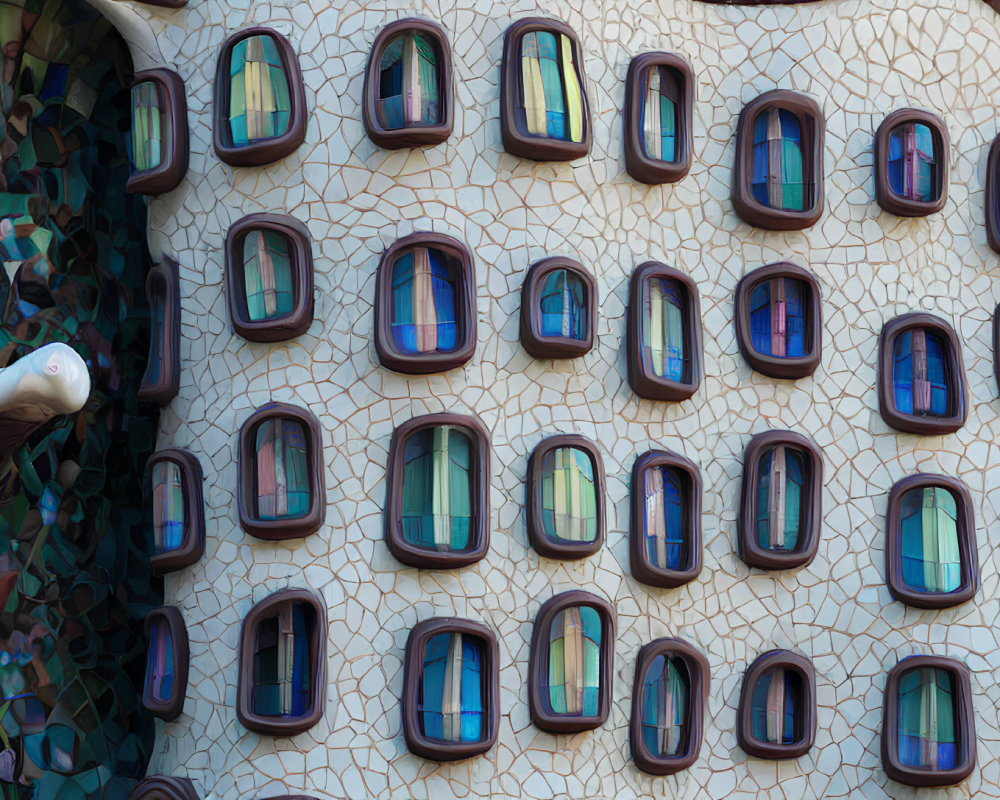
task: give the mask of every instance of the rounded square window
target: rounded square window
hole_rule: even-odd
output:
[[[388,369],[405,374],[425,374],[442,372],[462,366],[472,358],[476,343],[476,284],[471,253],[465,245],[453,237],[432,233],[414,233],[397,241],[384,252],[376,274],[375,345],[380,364]]]
[[[159,573],[170,572],[195,563],[203,556],[205,536],[203,489],[204,476],[198,459],[188,451],[178,448],[168,448],[154,453],[148,461],[148,473],[152,499],[153,548],[150,557],[150,566]]]
[[[236,166],[259,166],[276,161],[290,154],[302,144],[306,135],[307,119],[304,86],[296,54],[287,39],[269,27],[253,27],[238,32],[227,39],[222,48],[215,78],[214,145],[217,156],[226,163]]]
[[[529,269],[522,287],[520,317],[520,339],[525,350],[535,358],[569,358],[587,354],[593,347],[597,317],[598,291],[595,279],[582,265],[571,259],[560,257],[550,257],[537,262]]]
[[[810,659],[786,650],[773,650],[759,656],[746,671],[742,684],[737,716],[737,736],[740,747],[750,756],[773,760],[795,758],[808,753],[814,741],[816,728],[815,672]]]
[[[147,645],[147,661],[142,698],[143,706],[154,715],[166,721],[175,720],[182,712],[187,687],[189,663],[189,649],[187,631],[180,611],[172,606],[163,606],[149,612],[146,617],[145,626]]]
[[[968,489],[960,480],[940,475],[918,474],[899,480],[890,490],[886,520],[886,573],[889,590],[894,599],[914,607],[936,609],[959,605],[972,599],[979,585],[978,557],[971,497]]]
[[[989,150],[987,161],[985,180],[984,206],[986,223],[988,244],[995,252],[1000,253],[1000,135],[993,142]]]
[[[445,569],[467,566],[483,558],[489,547],[489,441],[487,432],[475,418],[447,413],[425,415],[409,420],[395,429],[390,444],[385,512],[385,538],[390,551],[401,563],[418,568]]]
[[[500,111],[501,132],[504,149],[513,155],[538,161],[563,161],[575,159],[589,154],[592,134],[580,43],[575,33],[567,24],[555,19],[532,17],[514,22],[505,33],[501,68]]]
[[[942,118],[928,112],[909,108],[894,111],[884,119],[876,133],[874,149],[874,161],[876,201],[883,210],[898,216],[908,217],[925,216],[942,210],[947,199],[950,149],[949,136]]]
[[[786,261],[761,267],[748,273],[738,283],[735,294],[737,340],[741,353],[753,369],[772,378],[795,379],[811,375],[819,365],[821,358],[822,320],[819,284],[811,273]]]
[[[810,564],[818,549],[821,520],[822,456],[814,443],[802,435],[789,431],[769,431],[753,436],[744,453],[740,514],[737,521],[739,556],[747,565],[764,569],[788,569]]]
[[[141,780],[128,796],[128,800],[200,800],[191,780],[187,778],[178,778],[161,775],[152,775]]]
[[[326,503],[322,443],[319,423],[315,416],[307,410],[283,403],[271,403],[258,410],[242,424],[239,436],[239,458],[237,503],[240,525],[245,532],[260,539],[277,540],[303,537],[315,532],[325,521]]]
[[[289,216],[268,214],[253,214],[241,219],[230,228],[225,243],[226,275],[226,295],[230,318],[237,334],[250,341],[263,342],[285,341],[305,333],[313,321],[314,307],[314,285],[311,240],[307,229],[301,222]]]
[[[180,378],[180,314],[179,265],[174,259],[164,254],[162,261],[151,268],[147,276],[146,291],[151,316],[150,343],[146,369],[137,393],[138,400],[164,407],[178,394]]]
[[[486,753],[496,742],[499,723],[498,647],[494,633],[481,623],[455,618],[436,618],[420,622],[411,631],[407,640],[403,684],[403,730],[408,749],[418,756],[438,761],[453,761]]]
[[[605,515],[605,480],[603,462],[595,444],[583,436],[567,434],[549,437],[536,446],[529,459],[527,473],[527,521],[528,537],[532,546],[540,555],[557,559],[573,559],[586,557],[598,551],[604,543],[606,526]]]
[[[132,128],[131,145],[131,174],[126,185],[126,192],[155,196],[166,193],[177,187],[187,172],[189,156],[189,142],[186,101],[184,83],[177,73],[166,69],[153,69],[136,73],[131,91]]]
[[[702,566],[701,507],[702,499],[702,481],[699,468],[687,458],[669,451],[650,451],[637,459],[632,469],[631,488],[630,560],[632,575],[642,583],[663,588],[674,588],[694,580],[700,573]]]
[[[311,591],[304,589],[283,589],[258,602],[244,618],[241,629],[237,697],[237,717],[248,730],[268,735],[289,736],[304,732],[316,724],[322,715],[325,703],[327,622],[325,605]]]
[[[919,312],[899,316],[884,325],[879,342],[878,375],[879,410],[883,419],[889,426],[901,431],[922,435],[939,435],[956,431],[964,425],[968,410],[968,395],[960,344],[957,334],[947,322],[930,314]]]
[[[920,655],[904,658],[889,671],[884,695],[881,754],[883,768],[889,779],[915,787],[934,787],[955,785],[966,779],[976,765],[976,737],[969,668],[964,663],[952,658]]]
[[[702,336],[699,295],[694,280],[680,271],[656,262],[645,262],[636,269],[630,280],[626,346],[629,383],[636,394],[645,399],[679,401],[690,397],[698,390],[702,375]]]
[[[634,57],[630,63],[626,80],[623,135],[626,169],[635,180],[648,184],[675,182],[683,178],[690,169],[692,157],[692,130],[694,82],[690,67],[683,59],[670,53],[652,52]]]
[[[387,149],[435,145],[447,140],[453,128],[453,83],[450,47],[445,30],[435,22],[408,17],[387,25],[378,34],[372,46],[365,74],[363,120],[366,132],[374,144]]]
[[[799,230],[810,227],[818,221],[824,209],[823,153],[825,122],[819,105],[812,98],[787,90],[773,90],[760,96],[743,107],[738,120],[736,136],[736,153],[731,195],[734,209],[741,219],[752,226],[774,230]]]
[[[638,656],[632,695],[632,707],[629,730],[632,758],[639,770],[654,775],[669,775],[690,767],[697,759],[703,739],[704,711],[710,679],[708,662],[702,654],[687,642],[674,638],[661,638],[644,646]]]
[[[544,603],[536,616],[532,634],[529,670],[529,707],[532,720],[536,727],[552,733],[573,733],[597,728],[605,722],[609,713],[612,684],[615,634],[615,616],[611,605],[600,597],[584,591],[572,590],[555,596]]]

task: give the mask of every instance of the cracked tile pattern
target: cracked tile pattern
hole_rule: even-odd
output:
[[[182,265],[183,368],[180,394],[162,414],[160,444],[191,448],[206,470],[207,543],[201,563],[166,577],[166,597],[182,609],[190,632],[192,673],[183,716],[161,725],[150,771],[191,777],[203,795],[230,800],[302,791],[323,798],[759,798],[916,797],[916,791],[888,781],[879,764],[882,689],[888,668],[906,654],[934,653],[961,658],[972,670],[979,764],[967,782],[934,797],[999,797],[1000,559],[1000,408],[992,370],[991,315],[1000,293],[983,223],[983,169],[1000,117],[1000,16],[979,0],[839,0],[793,6],[731,7],[680,0],[563,3],[316,0],[194,0],[180,12],[135,5],[136,37],[148,48],[150,30],[165,62],[187,81],[192,141],[191,170],[181,188],[151,202],[151,250],[174,253]],[[392,427],[415,415],[444,410],[478,414],[492,435],[491,552],[476,566],[453,572],[417,571],[395,563],[381,538],[387,452]],[[408,379],[379,368],[372,340],[374,273],[383,247],[419,228],[447,233],[467,241],[477,260],[479,337],[476,355],[465,370]],[[405,639],[414,622],[438,614],[486,621],[500,638],[501,721],[498,745],[485,757],[443,766],[411,757],[404,748],[398,705]],[[278,588],[305,584],[323,592],[329,611],[327,708],[317,727],[291,739],[250,734],[235,720],[236,652],[240,621],[254,602]],[[498,77],[503,32],[512,20],[534,14],[560,16],[580,33],[595,128],[592,155],[568,164],[526,162],[501,152]],[[774,87],[814,96],[826,114],[826,211],[813,229],[788,234],[752,229],[735,218],[729,198],[736,120],[743,103]],[[884,580],[884,513],[891,483],[918,470],[956,475],[973,493],[983,585],[972,602],[943,612],[919,611],[891,602]],[[219,47],[229,32],[251,24],[270,24],[299,50],[310,112],[306,143],[290,157],[260,170],[226,167],[211,152],[212,83]],[[532,619],[544,599],[577,586],[610,598],[619,614],[613,706],[609,721],[597,731],[557,738],[530,725],[525,684]],[[249,539],[237,528],[235,503],[237,430],[254,408],[271,399],[307,405],[322,422],[329,510],[325,527],[305,540],[274,544]],[[736,558],[735,535],[742,452],[752,434],[771,428],[801,431],[823,448],[826,476],[820,554],[806,569],[776,573],[752,572]],[[424,150],[388,152],[372,146],[362,130],[360,101],[367,50],[382,25],[413,13],[442,22],[451,39],[457,83],[456,131],[444,145]],[[314,239],[317,315],[307,335],[272,347],[243,341],[230,332],[223,291],[223,241],[227,228],[245,213],[281,211],[303,220]],[[912,310],[929,310],[951,321],[961,336],[971,395],[969,422],[955,435],[923,439],[890,431],[878,415],[875,375],[876,340],[885,320]],[[640,401],[625,383],[624,328],[628,276],[647,258],[690,272],[702,293],[706,380],[692,399],[678,404]],[[666,779],[640,774],[628,758],[627,723],[635,658],[641,645],[665,634],[682,636],[707,654],[712,678],[701,757],[691,769]],[[698,580],[678,590],[657,590],[634,582],[628,571],[628,475],[635,457],[653,447],[674,449],[699,463],[704,477],[705,566]],[[607,470],[608,540],[601,553],[576,564],[541,559],[527,546],[523,484],[529,452],[544,436],[572,430],[599,442]],[[782,383],[753,373],[739,355],[733,327],[732,292],[744,272],[782,259],[814,270],[823,292],[823,363],[811,378]],[[636,184],[624,172],[620,125],[625,73],[632,55],[657,48],[687,57],[696,77],[693,167],[684,181],[657,187]],[[746,758],[735,743],[735,713],[743,670],[759,653],[785,647],[812,657],[818,677],[818,732],[812,752],[796,761],[775,763]],[[871,140],[883,115],[908,105],[940,112],[952,137],[950,192],[942,214],[901,220],[881,212],[874,201]],[[517,342],[521,279],[531,262],[556,253],[579,260],[597,276],[601,298],[597,346],[583,359],[532,361]]]

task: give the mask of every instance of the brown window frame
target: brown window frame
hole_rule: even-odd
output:
[[[695,90],[692,70],[688,62],[676,54],[664,52],[647,52],[632,58],[627,71],[623,116],[624,126],[623,138],[626,170],[634,180],[651,185],[677,182],[687,175],[691,167],[693,148],[693,107]],[[640,121],[644,104],[642,93],[642,77],[648,69],[663,67],[680,74],[678,83],[681,95],[677,102],[677,113],[675,145],[678,158],[669,162],[647,156],[644,151]]]
[[[474,355],[477,342],[477,288],[473,257],[468,247],[456,238],[445,234],[429,232],[415,232],[397,240],[383,252],[376,274],[374,321],[374,343],[379,363],[385,368],[398,373],[414,375],[445,372],[465,365]],[[396,347],[392,334],[392,269],[399,258],[415,247],[425,247],[439,250],[457,262],[460,280],[455,292],[456,326],[460,340],[455,350],[444,353],[411,354],[402,352]]]
[[[761,95],[747,103],[740,112],[736,132],[736,149],[731,194],[734,210],[741,219],[751,226],[769,230],[789,231],[806,229],[816,224],[824,212],[825,199],[823,159],[824,155],[825,119],[818,103],[806,94],[776,88]],[[797,117],[800,126],[803,161],[803,192],[805,208],[801,211],[769,208],[753,198],[751,187],[753,167],[753,133],[755,120],[759,114],[772,107],[790,112]]]
[[[128,800],[200,800],[192,782],[189,778],[182,778],[163,775],[151,775],[141,780],[128,795]]]
[[[969,394],[962,355],[961,342],[954,328],[942,318],[926,312],[911,312],[896,317],[884,324],[879,340],[877,382],[880,415],[885,423],[896,430],[924,436],[952,433],[964,426],[968,414]],[[952,413],[947,416],[923,416],[899,412],[895,407],[893,385],[893,362],[895,343],[898,336],[914,327],[930,329],[944,338],[948,346],[946,355],[949,374],[949,403]]]
[[[560,434],[545,438],[534,448],[528,460],[526,482],[526,520],[529,543],[536,552],[548,558],[566,560],[581,559],[597,553],[603,546],[606,535],[606,482],[603,460],[596,444],[582,435],[574,434]],[[544,533],[541,483],[543,463],[546,455],[559,448],[574,448],[583,451],[589,458],[593,469],[596,500],[597,531],[593,542],[582,542],[556,541]]]
[[[998,391],[1000,394],[1000,304],[998,304],[994,310],[992,324],[992,334],[994,376]]]
[[[405,647],[402,704],[403,730],[407,748],[416,755],[431,760],[444,762],[464,759],[487,753],[496,743],[499,727],[499,653],[497,639],[493,631],[483,623],[455,617],[437,617],[419,622],[410,630]],[[421,732],[418,703],[423,667],[423,659],[427,642],[434,636],[442,633],[474,636],[484,641],[483,682],[485,691],[483,698],[486,736],[477,742],[446,742],[426,736]]]
[[[301,538],[316,532],[324,524],[326,513],[325,469],[323,458],[323,444],[321,427],[316,417],[306,409],[280,402],[271,402],[255,411],[242,424],[239,433],[237,504],[239,523],[244,532],[259,539],[274,541]],[[308,460],[310,483],[310,503],[308,512],[300,518],[263,520],[254,515],[255,465],[256,457],[255,436],[257,427],[265,421],[279,417],[291,419],[301,424],[309,444]]]
[[[737,713],[737,739],[740,747],[748,755],[762,759],[777,760],[798,758],[808,753],[814,743],[817,725],[816,716],[816,680],[814,666],[809,658],[789,650],[775,649],[759,655],[744,673]],[[757,682],[767,672],[776,668],[798,672],[802,683],[802,696],[800,700],[803,718],[802,723],[803,737],[799,741],[789,744],[761,741],[752,734],[752,698]]]
[[[424,569],[453,569],[467,566],[481,560],[489,551],[490,527],[489,485],[490,481],[489,452],[490,448],[489,435],[482,423],[474,417],[445,412],[423,415],[407,420],[394,429],[390,443],[386,479],[386,498],[384,516],[384,537],[388,548],[397,561],[408,566]],[[403,459],[407,440],[414,434],[425,429],[444,425],[460,427],[472,438],[476,452],[473,461],[473,487],[470,499],[473,504],[474,524],[470,526],[471,547],[463,551],[436,551],[414,545],[406,541],[402,528]]]
[[[238,661],[237,714],[239,721],[247,730],[271,736],[292,736],[303,732],[314,726],[323,715],[326,699],[327,647],[327,609],[321,598],[308,589],[286,587],[271,594],[256,603],[243,618],[240,632]],[[285,604],[304,603],[311,607],[315,616],[314,630],[310,632],[311,704],[308,712],[296,717],[274,717],[256,714],[252,710],[254,635],[261,618],[275,615]]]
[[[154,309],[158,307],[163,319],[163,342],[157,343],[155,325],[150,325],[150,341],[146,368],[137,394],[138,400],[162,407],[166,406],[179,392],[181,361],[180,355],[181,325],[181,312],[178,262],[168,255],[164,254],[160,263],[153,265],[147,275],[145,288],[152,318]],[[151,376],[158,348],[160,350],[159,369],[159,378],[154,380]]]
[[[821,363],[823,326],[821,293],[818,281],[811,272],[789,262],[775,262],[750,271],[741,278],[735,290],[735,323],[737,343],[741,353],[752,369],[771,378],[793,380],[812,375]],[[790,279],[802,282],[807,287],[808,297],[803,303],[806,330],[804,337],[808,351],[806,355],[794,357],[781,357],[759,353],[752,345],[750,300],[753,291],[759,284],[776,279]]]
[[[991,145],[988,153],[985,180],[984,205],[988,244],[995,252],[1000,253],[1000,135],[998,135]]]
[[[164,703],[156,700],[153,695],[151,687],[144,681],[142,691],[142,706],[153,715],[168,722],[177,719],[182,712],[187,688],[189,668],[189,646],[187,630],[181,612],[175,606],[162,606],[149,611],[145,619],[145,636],[147,659],[151,656],[150,649],[152,645],[151,634],[153,623],[158,617],[166,626],[172,640],[174,683],[170,700]]]
[[[263,26],[251,26],[233,34],[222,44],[215,76],[213,122],[213,144],[217,157],[222,161],[233,166],[262,166],[282,159],[294,152],[305,140],[308,116],[303,79],[297,55],[289,42],[283,35],[271,28]],[[227,121],[230,101],[230,70],[232,51],[235,45],[246,38],[266,34],[274,39],[289,83],[290,115],[288,130],[282,135],[256,141],[241,147],[233,144]]]
[[[925,609],[941,609],[960,605],[971,600],[979,588],[979,569],[974,517],[971,494],[967,486],[958,479],[943,475],[920,473],[900,479],[891,488],[888,499],[885,534],[886,538],[885,558],[886,582],[891,596],[896,600],[910,606]],[[955,499],[958,510],[956,524],[962,576],[960,587],[952,592],[942,593],[921,592],[907,588],[902,576],[901,503],[904,494],[912,490],[939,486],[948,490]]]
[[[289,340],[305,333],[313,322],[314,312],[314,273],[311,238],[305,225],[294,217],[267,213],[255,213],[242,218],[232,225],[227,234],[224,247],[225,259],[225,283],[227,307],[234,331],[248,341],[271,343]],[[248,313],[245,286],[243,248],[246,237],[259,230],[273,232],[285,237],[290,244],[290,269],[293,297],[293,308],[289,314],[275,319],[251,320]]]
[[[170,132],[170,144],[161,164],[152,169],[140,171],[132,170],[126,184],[126,192],[157,196],[171,191],[177,187],[186,175],[189,164],[189,135],[186,98],[184,82],[175,71],[160,68],[136,72],[132,84],[133,89],[138,83],[151,82],[157,85],[163,100],[163,115]]]
[[[531,265],[522,284],[519,333],[522,346],[535,359],[575,358],[590,352],[594,345],[599,301],[598,288],[594,276],[580,263],[570,258],[555,256],[542,259]],[[587,335],[581,340],[568,337],[541,335],[541,292],[546,278],[551,272],[562,269],[572,273],[581,279],[585,287],[587,307]]]
[[[529,709],[532,723],[541,730],[553,733],[574,733],[599,728],[607,719],[611,706],[616,619],[616,614],[610,603],[597,595],[581,590],[570,590],[554,596],[542,604],[536,615],[532,631],[529,662]],[[547,685],[548,661],[547,651],[550,628],[558,613],[574,606],[588,606],[595,609],[602,617],[600,654],[601,660],[599,669],[600,681],[597,715],[572,717],[547,711],[547,705],[543,698],[543,687]]]
[[[697,759],[703,742],[704,726],[704,715],[710,684],[710,669],[706,657],[691,644],[678,638],[664,637],[644,645],[638,654],[633,684],[629,734],[631,755],[638,769],[648,774],[660,776],[671,775],[691,767]],[[644,678],[657,656],[678,657],[684,660],[690,679],[688,703],[688,735],[687,746],[684,752],[675,756],[663,757],[652,754],[646,746],[642,736],[643,696]]]
[[[823,464],[821,451],[813,441],[799,433],[787,430],[772,430],[753,435],[744,452],[740,510],[737,520],[738,555],[748,566],[768,570],[792,569],[808,565],[813,561],[818,550],[822,520]],[[806,456],[808,474],[802,489],[810,494],[803,504],[798,549],[786,553],[767,550],[759,546],[756,539],[758,461],[766,449],[782,446],[799,451]]]
[[[632,467],[630,494],[630,523],[629,538],[630,566],[633,577],[641,583],[662,588],[675,588],[695,580],[702,570],[703,560],[701,512],[702,506],[703,483],[699,468],[694,462],[679,454],[668,450],[651,450],[637,458]],[[675,570],[658,567],[650,563],[646,550],[644,528],[646,499],[644,491],[645,475],[648,470],[663,467],[674,469],[685,475],[684,504],[685,526],[689,553],[687,569]]]
[[[592,140],[592,122],[586,84],[587,80],[581,44],[576,32],[566,23],[558,19],[547,17],[528,17],[516,21],[507,28],[504,37],[500,81],[500,115],[501,137],[504,149],[507,153],[523,158],[538,161],[568,161],[580,158],[589,154]],[[525,33],[544,31],[569,37],[574,49],[574,62],[580,87],[583,127],[582,142],[575,142],[522,133],[519,123],[518,102],[520,95],[520,42]]]
[[[937,115],[920,109],[904,108],[895,111],[886,116],[876,131],[874,147],[874,169],[876,201],[885,212],[903,217],[926,216],[941,211],[946,203],[949,188],[950,152],[950,138],[944,121]],[[939,190],[937,199],[930,201],[909,200],[891,190],[888,178],[889,146],[890,135],[895,128],[908,123],[925,125],[930,128],[939,157],[934,160],[934,181]]]
[[[626,350],[629,383],[634,393],[642,398],[651,400],[680,401],[690,398],[700,387],[703,370],[703,349],[700,298],[696,283],[689,275],[659,262],[647,261],[637,266],[630,279],[627,315]],[[662,278],[678,282],[685,290],[685,327],[686,341],[690,349],[690,381],[675,381],[648,374],[643,367],[641,337],[643,290],[646,280]]]
[[[177,465],[180,470],[185,523],[182,542],[179,548],[163,553],[150,555],[150,565],[156,574],[161,574],[174,571],[198,562],[203,557],[205,541],[205,517],[203,493],[204,476],[199,460],[190,452],[182,448],[170,447],[158,451],[151,455],[147,462],[147,479],[151,478],[153,468],[157,463],[167,461]]]
[[[376,36],[370,50],[365,74],[362,116],[366,134],[376,146],[387,149],[413,148],[437,145],[447,140],[452,133],[454,121],[454,84],[450,45],[445,29],[436,22],[414,17],[409,17],[386,24]],[[380,60],[386,47],[393,38],[407,32],[420,32],[435,39],[440,61],[438,66],[440,105],[442,113],[442,121],[434,125],[414,125],[397,129],[388,129],[379,124],[376,110]]]
[[[881,742],[881,761],[884,772],[893,781],[915,787],[938,787],[955,785],[965,780],[972,772],[976,765],[976,746],[975,715],[973,707],[970,669],[956,658],[930,655],[911,655],[900,660],[888,672],[884,694]],[[920,668],[932,668],[950,671],[954,677],[955,688],[954,707],[957,719],[956,728],[960,729],[961,758],[955,768],[931,770],[911,767],[901,764],[898,755],[898,716],[899,682],[904,673]]]

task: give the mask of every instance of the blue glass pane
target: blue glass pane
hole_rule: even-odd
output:
[[[397,258],[392,268],[392,312],[391,323],[394,342],[401,352],[410,354],[453,351],[457,345],[456,300],[457,284],[454,266],[449,263],[449,258],[436,249],[419,247]]]
[[[463,634],[444,632],[431,637],[425,648],[422,677],[418,702],[424,736],[447,741],[480,741],[483,737],[484,712],[483,707],[483,643],[475,637]]]
[[[751,344],[754,350],[765,355],[771,355],[771,281],[762,281],[753,288],[750,298],[750,314]]]
[[[896,338],[893,357],[893,380],[894,402],[896,409],[902,413],[912,414],[914,406],[913,399],[913,361],[911,348],[912,332],[906,330]]]
[[[541,335],[545,337],[559,337],[585,340],[587,333],[588,317],[586,301],[586,290],[583,280],[575,273],[562,268],[551,272],[546,276],[542,286],[540,303],[541,315]]]
[[[251,710],[256,714],[267,716],[293,717],[303,715],[310,706],[310,671],[308,633],[310,612],[305,604],[296,602],[285,605],[276,615],[262,619],[257,625],[254,639],[253,685],[251,696]]]
[[[752,173],[751,180],[751,190],[755,199],[764,206],[769,206],[768,183],[768,167],[769,163],[768,150],[768,116],[766,112],[758,115],[754,124]]]
[[[641,727],[643,740],[648,751],[656,757],[676,756],[686,750],[689,725],[689,712],[690,677],[684,660],[675,656],[667,657],[658,654],[651,663],[643,679],[641,700],[642,714]]]
[[[796,726],[797,703],[799,698],[798,685],[800,677],[792,671],[776,668],[764,673],[754,686],[751,703],[751,729],[753,737],[761,742],[781,744],[793,744],[797,741]]]
[[[898,728],[897,755],[903,765],[920,768],[941,770],[953,768],[957,762],[959,728],[956,724],[956,711],[954,703],[955,690],[953,676],[949,670],[927,667],[908,670],[900,676],[898,691]]]
[[[645,471],[645,516],[644,525],[647,557],[651,565],[662,569],[683,570],[688,566],[681,478],[677,470],[667,467],[654,467]]]
[[[930,385],[930,413],[939,416],[947,415],[948,403],[948,386],[946,378],[946,367],[945,342],[938,336],[930,332],[925,332],[926,354],[926,367],[927,379]]]

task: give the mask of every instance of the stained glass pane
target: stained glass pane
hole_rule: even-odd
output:
[[[961,561],[957,525],[957,503],[951,492],[943,487],[924,487],[910,490],[903,495],[900,506],[901,532],[901,561],[903,582],[911,589],[923,592],[949,592],[957,590],[961,584]]]
[[[641,704],[642,710],[641,728],[643,741],[646,747],[654,757],[665,757],[676,756],[685,752],[687,748],[690,722],[690,677],[686,662],[681,657],[658,655],[652,661],[643,679]]]
[[[930,416],[944,416],[948,414],[949,402],[949,388],[947,357],[947,344],[944,338],[932,330],[915,329],[899,334],[895,339],[893,361],[893,390],[896,409],[902,413]]]
[[[576,142],[583,141],[582,94],[574,62],[572,42],[567,36],[546,31],[534,31],[523,34],[521,41],[521,98],[526,130],[528,134]]]
[[[928,126],[917,123],[906,123],[895,128],[890,132],[889,143],[888,181],[890,189],[895,193],[907,199],[925,202],[933,201],[936,196],[934,168],[935,161],[934,138],[931,130]]]
[[[599,612],[588,606],[574,606],[558,613],[551,626],[549,640],[548,701],[554,713],[575,716],[595,716],[598,710],[600,682],[601,634],[602,621]]]
[[[182,474],[179,465],[172,461],[162,460],[155,463],[152,470],[154,551],[157,555],[179,548],[183,542],[185,520],[183,496]]]
[[[314,613],[305,603],[291,602],[284,605],[272,616],[264,618],[256,626],[253,656],[253,684],[250,709],[257,715],[286,717],[304,715],[311,704],[311,692],[308,629],[315,624]]]
[[[751,705],[751,729],[753,737],[759,741],[780,744],[793,744],[801,738],[799,730],[801,726],[800,716],[805,712],[798,706],[801,701],[801,678],[796,672],[778,667],[767,671],[759,678],[753,690]]]
[[[472,523],[473,465],[474,445],[470,436],[460,428],[452,426],[437,426],[418,431],[407,439],[404,450],[402,501],[402,527],[404,539],[412,544],[440,551],[460,551],[469,548]]]
[[[690,361],[685,332],[684,292],[677,282],[664,278],[649,278],[643,285],[643,314],[640,334],[643,365],[646,372],[656,376],[679,382],[686,380]]]
[[[160,619],[154,619],[150,626],[150,637],[145,680],[150,694],[156,702],[167,703],[172,699],[174,674],[175,670],[173,644],[169,626]]]
[[[596,489],[592,460],[585,451],[571,446],[551,450],[543,457],[541,482],[542,494],[542,522],[545,536],[555,539],[577,542],[592,542],[596,539],[598,526]]]
[[[169,144],[169,125],[164,114],[165,105],[160,87],[155,81],[142,81],[132,86],[132,150],[134,171],[139,172],[154,169],[164,161]]]
[[[228,116],[233,146],[246,146],[256,141],[281,136],[289,130],[291,111],[290,84],[274,37],[264,34],[244,38],[232,48],[230,66],[230,106]]]
[[[256,517],[262,520],[289,519],[304,516],[309,510],[311,495],[308,464],[308,443],[303,425],[298,421],[279,417],[266,420],[257,427],[255,439],[256,451]]]
[[[560,337],[581,340],[586,339],[588,322],[587,295],[583,279],[573,271],[558,269],[550,272],[546,275],[541,291],[540,307],[541,313],[541,335],[547,337]]]
[[[751,346],[759,353],[775,357],[798,357],[805,355],[805,324],[803,306],[803,295],[808,291],[802,281],[790,278],[779,277],[760,282],[752,289],[750,297],[750,314]]]
[[[905,766],[930,769],[950,769],[956,766],[959,740],[956,719],[954,677],[950,671],[931,667],[910,669],[900,676],[898,692],[898,731],[897,754],[900,761]]]
[[[243,242],[244,282],[248,317],[253,321],[276,319],[291,314],[294,307],[294,289],[291,272],[291,243],[285,235],[269,230],[258,230],[247,234]]]
[[[761,112],[754,121],[751,191],[755,199],[764,206],[777,209],[800,211],[804,209],[804,190],[803,155],[800,122],[794,114],[783,109],[771,108]]]
[[[378,95],[376,101],[376,108],[380,126],[389,130],[419,125],[434,125],[440,123],[438,59],[437,48],[431,36],[418,32],[407,32],[392,39],[383,51],[379,65]]]
[[[446,741],[459,742],[480,741],[484,736],[484,693],[483,689],[484,643],[477,637],[459,633],[442,633],[429,638],[425,650],[418,702],[420,722],[425,736]]]
[[[676,126],[680,91],[676,74],[670,68],[653,66],[646,70],[643,75],[643,99],[640,122],[644,152],[648,157],[669,162],[676,161]]]
[[[402,352],[411,354],[453,351],[457,346],[456,297],[457,291],[456,268],[445,254],[435,248],[417,247],[398,258],[392,266],[392,312],[391,323],[394,343]]]
[[[782,445],[763,452],[758,462],[756,505],[756,537],[759,546],[772,551],[791,552],[796,549],[800,536],[802,505],[806,501],[805,490],[806,467],[804,453]]]
[[[682,479],[678,470],[668,467],[655,467],[644,470],[644,531],[647,557],[650,565],[661,569],[686,570],[689,563],[689,550],[685,527],[685,517],[683,505]]]

